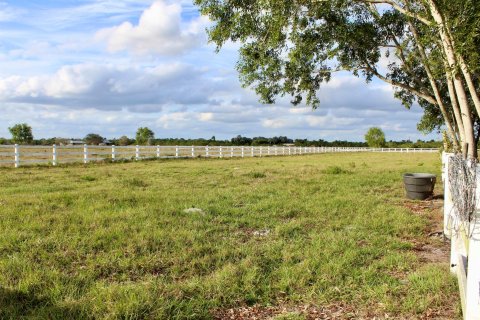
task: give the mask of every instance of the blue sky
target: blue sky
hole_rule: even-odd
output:
[[[148,126],[160,137],[205,137],[230,138],[239,134],[245,136],[267,136],[284,135],[294,138],[363,140],[364,133],[372,126],[379,126],[385,130],[388,140],[437,138],[435,134],[425,137],[415,129],[421,114],[420,108],[405,109],[393,96],[392,87],[377,81],[368,85],[362,80],[346,74],[339,74],[319,92],[322,106],[314,111],[307,107],[292,107],[287,99],[279,99],[275,105],[263,106],[250,89],[241,88],[235,68],[238,45],[230,43],[217,55],[207,42],[205,30],[209,23],[197,10],[190,1],[140,0],[28,1],[24,0],[0,1],[0,136],[9,137],[8,127],[24,121],[32,126],[35,137],[82,137],[92,132],[111,138],[124,135],[133,136],[139,126]]]

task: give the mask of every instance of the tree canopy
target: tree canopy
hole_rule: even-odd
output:
[[[448,136],[457,151],[469,149],[469,156],[476,157],[476,144],[479,134],[475,128],[479,124],[480,104],[478,80],[480,65],[478,49],[480,42],[480,2],[476,0],[317,0],[310,1],[272,0],[258,1],[246,0],[195,0],[202,13],[215,22],[209,31],[210,40],[220,49],[227,41],[241,42],[240,56],[237,66],[243,85],[253,87],[264,103],[273,103],[278,96],[290,96],[293,104],[305,103],[315,108],[319,106],[318,91],[323,83],[329,81],[335,72],[347,71],[370,82],[374,77],[394,86],[396,97],[409,109],[415,101],[424,109],[424,116],[418,127],[421,131],[428,132],[442,128],[446,129]],[[388,68],[381,64],[389,60]]]
[[[141,127],[137,129],[136,136],[136,140],[137,144],[142,145],[143,145],[147,144],[150,140],[154,138],[154,132],[150,129],[147,127]]]
[[[383,147],[386,145],[386,141],[384,132],[378,127],[373,127],[369,129],[365,135],[365,140],[369,147],[378,148]]]
[[[33,140],[33,135],[31,126],[25,123],[20,123],[22,124],[17,124],[11,127],[9,127],[9,130],[12,136],[12,142],[19,144],[28,144],[32,142]]]
[[[92,133],[88,134],[87,135],[84,139],[85,143],[89,145],[98,145],[104,142],[105,138],[98,134]]]

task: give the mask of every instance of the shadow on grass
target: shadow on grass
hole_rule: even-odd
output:
[[[90,317],[85,312],[76,307],[60,307],[54,304],[50,299],[37,297],[30,293],[26,293],[19,291],[8,289],[0,286],[0,319],[72,319],[87,319]]]

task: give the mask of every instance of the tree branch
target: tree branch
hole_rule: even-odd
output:
[[[404,8],[392,0],[357,0],[358,2],[362,2],[370,4],[387,4],[391,6],[395,9],[399,11],[399,12],[408,16],[414,18],[423,23],[427,25],[431,25],[432,23],[431,21],[426,18],[419,15]]]
[[[388,78],[385,76],[379,73],[376,69],[372,67],[367,63],[367,65],[365,69],[374,74],[377,78],[394,86],[404,89],[434,105],[438,105],[438,104],[435,98],[428,94],[414,88],[402,83],[400,83]]]

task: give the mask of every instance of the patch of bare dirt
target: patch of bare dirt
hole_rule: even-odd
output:
[[[217,320],[268,320],[284,316],[287,320],[289,316],[300,316],[305,319],[311,320],[322,319],[339,319],[367,319],[360,316],[354,308],[349,307],[342,303],[339,303],[320,307],[312,305],[282,306],[273,306],[267,307],[255,305],[256,306],[244,306],[227,309],[218,309],[213,312],[213,318]]]

